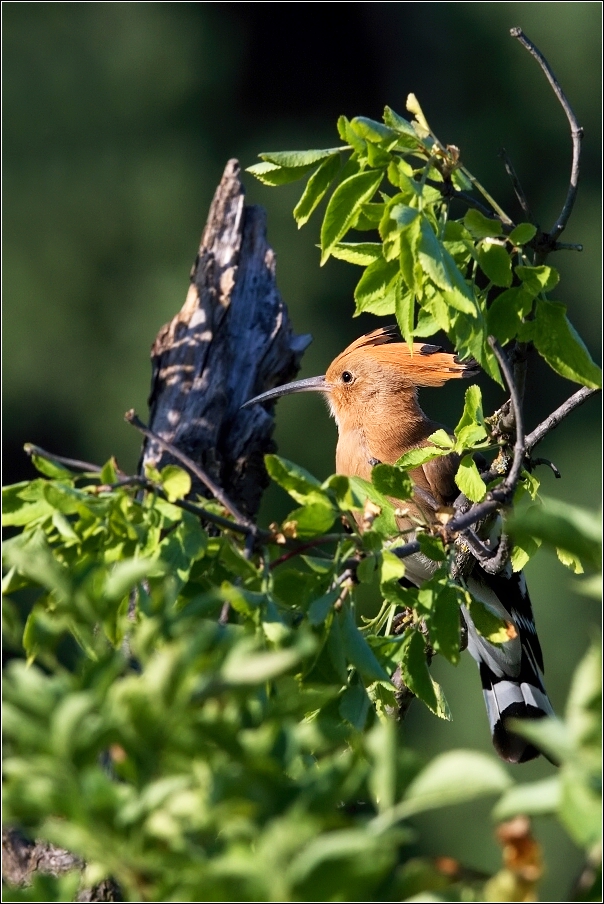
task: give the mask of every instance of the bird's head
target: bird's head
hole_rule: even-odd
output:
[[[374,403],[404,397],[415,397],[417,387],[437,387],[452,379],[476,376],[479,368],[474,360],[462,362],[455,355],[445,352],[438,346],[422,343],[414,343],[412,353],[407,343],[394,342],[394,328],[380,328],[355,340],[329,366],[325,375],[292,382],[270,390],[248,401],[243,407],[274,400],[289,393],[313,391],[325,393],[338,424],[348,412]]]

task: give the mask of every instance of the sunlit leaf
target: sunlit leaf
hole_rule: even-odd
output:
[[[366,171],[352,176],[340,183],[333,193],[326,210],[321,230],[322,265],[328,260],[333,246],[338,243],[353,224],[363,204],[371,200],[384,176],[381,171]]]

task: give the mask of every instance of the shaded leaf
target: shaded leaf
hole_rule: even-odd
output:
[[[372,483],[381,494],[402,500],[411,498],[413,491],[413,483],[409,475],[396,466],[384,464],[379,464],[373,467],[371,474]]]
[[[512,265],[510,256],[507,250],[502,245],[484,242],[478,250],[478,261],[481,268],[487,277],[494,285],[502,287],[510,287],[512,282]]]
[[[566,316],[566,307],[559,303],[538,299],[536,304],[535,319],[524,325],[521,337],[523,341],[533,341],[539,353],[556,372],[566,378],[593,388],[600,388],[602,384],[602,374],[600,369],[593,361],[586,346]]]
[[[495,821],[500,821],[510,819],[519,814],[533,815],[553,813],[557,810],[560,800],[560,780],[557,775],[542,780],[514,786],[508,789],[496,805],[492,814]]]
[[[371,648],[355,624],[350,608],[347,607],[340,612],[342,639],[346,656],[348,660],[368,683],[378,680],[390,682],[390,677],[378,661]]]
[[[537,229],[532,223],[520,223],[512,230],[508,236],[509,241],[516,246],[521,246],[531,241],[534,237],[536,235]]]
[[[464,219],[464,224],[472,236],[478,240],[489,237],[496,237],[502,235],[502,224],[498,219],[485,217],[479,210],[471,209],[466,212]]]
[[[561,501],[542,497],[543,506],[532,506],[524,511],[514,512],[506,523],[506,528],[517,543],[523,543],[529,538],[536,538],[555,548],[559,547],[575,555],[584,562],[599,568],[601,560],[601,522],[598,516],[588,511]]]

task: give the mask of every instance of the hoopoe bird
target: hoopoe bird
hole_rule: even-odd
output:
[[[392,330],[382,328],[358,338],[333,360],[325,375],[292,382],[265,392],[246,403],[246,407],[255,403],[271,402],[286,394],[309,391],[324,393],[337,426],[336,472],[370,480],[372,468],[378,463],[394,464],[406,452],[429,444],[429,436],[442,426],[423,413],[417,398],[418,387],[441,387],[447,380],[474,376],[478,372],[474,362],[464,362],[436,346],[415,342],[412,355],[407,344],[393,341]],[[470,593],[515,629],[506,643],[496,646],[478,633],[465,607],[461,607],[468,634],[468,650],[478,665],[493,741],[500,758],[515,764],[538,757],[539,750],[506,727],[508,718],[532,719],[554,714],[543,684],[543,658],[524,575],[513,572],[509,563],[498,575],[485,572],[476,561],[465,583]],[[409,472],[417,491],[403,516],[396,520],[409,541],[419,520],[434,522],[436,509],[451,505],[459,493],[454,479],[459,460],[454,453],[432,460]],[[420,587],[438,565],[420,553],[405,559],[405,578]]]

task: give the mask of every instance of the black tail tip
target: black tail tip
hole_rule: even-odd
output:
[[[518,703],[514,703],[505,709],[500,718],[493,727],[492,740],[496,751],[503,760],[512,764],[525,763],[543,755],[555,765],[559,765],[538,748],[508,727],[509,719],[536,720],[545,718],[548,714],[534,706]]]

